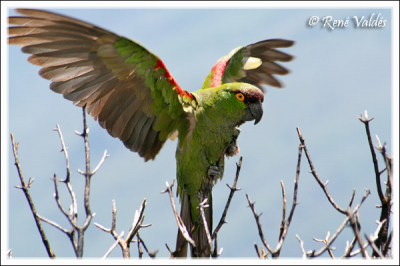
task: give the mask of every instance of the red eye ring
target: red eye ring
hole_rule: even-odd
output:
[[[236,97],[239,101],[244,101],[245,97],[242,93],[238,93],[237,92]]]

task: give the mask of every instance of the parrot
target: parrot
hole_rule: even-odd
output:
[[[213,67],[199,90],[190,92],[180,87],[161,59],[137,42],[83,21],[51,12],[34,9],[15,9],[21,16],[10,16],[9,21],[9,44],[22,46],[22,52],[30,54],[28,62],[40,66],[39,75],[51,81],[50,89],[79,107],[85,107],[87,113],[93,117],[111,136],[122,141],[125,147],[136,153],[146,161],[154,159],[168,139],[173,140],[177,139],[176,162],[177,195],[181,203],[180,215],[184,224],[195,244],[190,246],[191,257],[209,257],[213,255],[207,236],[206,223],[208,232],[212,232],[212,189],[216,182],[223,177],[225,156],[232,157],[240,152],[237,142],[241,124],[252,120],[256,125],[263,116],[264,85],[281,88],[282,84],[272,75],[287,75],[289,71],[276,62],[290,62],[294,57],[275,48],[290,48],[295,41],[280,39],[270,39],[239,47],[219,59]],[[178,229],[175,257],[187,257],[189,244]],[[208,206],[205,210],[205,222],[200,217],[199,206],[206,198]]]

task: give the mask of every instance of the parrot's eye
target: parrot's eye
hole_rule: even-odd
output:
[[[237,93],[236,96],[239,101],[244,101],[245,97],[242,93]]]

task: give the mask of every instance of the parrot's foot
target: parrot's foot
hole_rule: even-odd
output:
[[[209,178],[211,178],[213,180],[221,178],[222,172],[224,170],[219,169],[221,168],[217,166],[210,166],[207,173]]]
[[[230,157],[232,157],[240,153],[240,149],[237,144],[237,140],[239,135],[241,131],[240,128],[237,127],[236,126],[234,135],[232,135],[232,139],[231,140],[227,146],[225,154]]]

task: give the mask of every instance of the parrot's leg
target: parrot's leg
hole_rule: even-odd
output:
[[[241,131],[240,128],[237,127],[236,126],[234,135],[232,135],[232,139],[227,146],[225,153],[227,156],[231,157],[236,155],[239,154],[240,150],[237,144],[237,140],[239,135]]]

